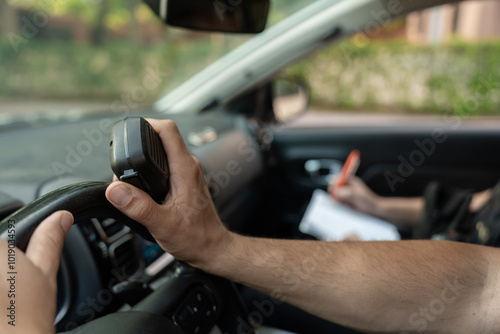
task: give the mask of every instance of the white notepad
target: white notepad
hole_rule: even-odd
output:
[[[373,240],[400,240],[400,236],[396,227],[392,224],[382,220],[356,211],[332,200],[329,194],[320,189],[314,191],[311,201],[299,226],[301,232],[311,235],[323,240],[336,241],[343,240],[345,237],[354,233],[362,240],[366,241]]]

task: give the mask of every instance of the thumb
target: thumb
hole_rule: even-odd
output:
[[[159,221],[161,206],[154,201],[148,194],[143,191],[124,182],[114,182],[106,189],[106,197],[110,203],[116,207],[119,210],[130,218],[142,224],[148,228],[154,227]]]
[[[57,274],[65,238],[73,223],[73,216],[68,211],[59,211],[46,218],[36,229],[31,238],[26,251],[26,255],[36,266],[42,270],[46,276],[52,279],[55,279]]]

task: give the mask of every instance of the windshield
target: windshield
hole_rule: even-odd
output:
[[[0,125],[19,117],[31,117],[35,114],[63,114],[111,110],[115,111],[140,109],[148,106],[189,78],[254,36],[248,35],[230,35],[218,33],[205,33],[167,27],[140,1],[90,0],[41,1],[37,0],[0,0]],[[268,26],[276,24],[312,2],[303,0],[273,0],[271,4],[271,9]]]

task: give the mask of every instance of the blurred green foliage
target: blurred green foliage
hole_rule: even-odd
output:
[[[373,110],[401,112],[452,112],[460,114],[487,114],[500,112],[500,42],[487,42],[476,44],[457,42],[439,46],[417,46],[398,41],[371,42],[359,48],[349,40],[321,51],[286,69],[285,73],[301,78],[311,86],[313,104],[316,108]],[[31,40],[28,46],[18,54],[14,53],[8,41],[0,41],[0,79],[0,98],[33,98],[111,100],[122,96],[142,83],[149,70],[154,69],[171,73],[153,90],[149,91],[145,102],[153,102],[167,86],[172,88],[196,73],[201,68],[219,58],[223,54],[211,51],[213,41],[208,39],[203,43],[186,41],[172,46],[167,43],[152,45],[139,45],[124,41],[107,44],[105,48],[91,45],[80,45],[64,42]],[[208,55],[202,59],[204,64],[193,66],[195,62],[200,62],[201,55]]]
[[[373,41],[358,47],[353,39],[321,51],[315,55],[288,68],[285,72],[307,82],[311,86],[313,106],[326,109],[352,109],[428,113],[451,112],[458,114],[483,114],[500,113],[500,41],[473,43],[454,41],[445,45],[433,46],[424,46],[412,45],[402,41]]]
[[[156,19],[150,10],[142,11],[139,16],[137,12],[141,6],[144,7],[140,0],[98,0],[90,2],[87,0],[53,0],[49,1],[37,0],[2,0],[14,7],[29,9],[35,11],[40,10],[50,16],[58,16],[69,15],[78,18],[91,25],[98,24],[98,20],[104,20],[106,25],[112,27],[118,24],[126,23],[132,19],[139,19],[142,21],[151,21]]]
[[[148,95],[143,102],[153,102],[163,90],[172,85],[178,85],[222,55],[211,51],[210,40],[191,43],[187,41],[172,48],[168,43],[151,45],[139,45],[129,42],[110,42],[104,47],[89,45],[81,45],[65,42],[32,40],[16,55],[9,42],[0,40],[0,58],[2,62],[0,69],[0,98],[22,99],[27,98],[110,100],[118,98],[143,85],[143,81],[153,71],[162,73],[161,81],[152,89],[148,89]]]

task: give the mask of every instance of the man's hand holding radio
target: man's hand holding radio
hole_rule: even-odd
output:
[[[146,226],[163,249],[179,259],[198,267],[215,256],[219,249],[226,247],[232,241],[232,234],[224,227],[219,218],[211,198],[200,162],[190,154],[174,122],[170,121],[162,121],[147,119],[159,135],[168,157],[170,172],[170,190],[162,204],[158,204],[145,192],[124,182],[114,182],[108,188],[106,194],[109,201],[129,217]]]

